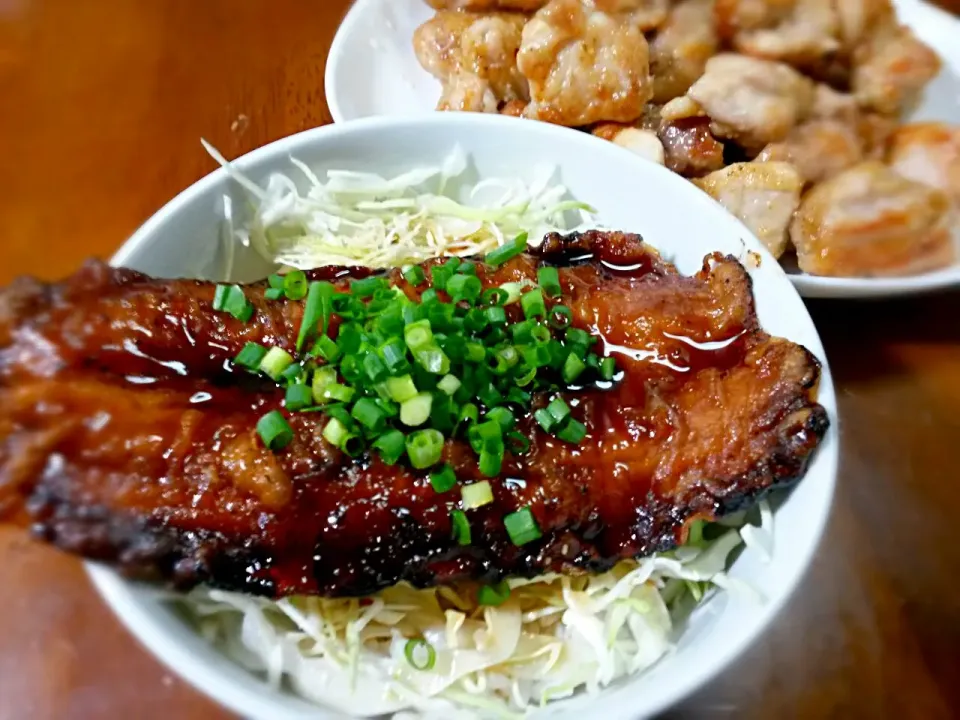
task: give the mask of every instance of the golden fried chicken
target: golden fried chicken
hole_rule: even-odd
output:
[[[421,65],[443,83],[444,87],[437,109],[485,112],[496,112],[501,102],[529,99],[527,82],[517,68],[516,56],[521,40],[521,32],[527,17],[514,13],[496,13],[480,14],[451,11],[440,11],[429,21],[418,28],[414,36],[414,48]]]
[[[813,119],[794,128],[783,141],[767,145],[756,159],[760,161],[781,161],[791,163],[807,183],[817,183],[863,160],[863,144],[854,126],[838,120],[824,119]]]
[[[893,23],[880,26],[855,50],[851,84],[854,96],[862,107],[889,115],[899,115],[915,103],[923,89],[939,72],[941,63],[936,53],[921,41],[908,28]]]
[[[960,208],[960,128],[940,123],[917,123],[904,126],[895,131],[890,141],[889,162],[894,169],[903,176],[939,189],[947,193]]]
[[[770,143],[781,140],[809,114],[815,97],[813,82],[785,64],[725,52],[708,60],[705,73],[688,91],[688,97],[695,101],[711,119],[713,132],[719,137],[732,140],[754,154]]]
[[[547,0],[426,0],[427,4],[438,10],[464,10],[477,12],[504,11],[534,12],[546,4]]]
[[[712,0],[682,0],[671,9],[665,23],[650,41],[650,61],[653,80],[653,101],[663,103],[683,95],[703,73],[707,60],[718,51],[718,41],[712,13]]]
[[[528,117],[568,126],[581,126],[603,121],[630,123],[641,116],[645,104],[652,95],[647,42],[630,13],[606,13],[581,0],[552,0],[524,26],[522,44],[517,60],[519,69],[529,81],[531,102],[524,114]]]
[[[694,181],[696,185],[708,193],[749,228],[775,257],[781,257],[788,243],[788,229],[794,213],[799,205],[803,180],[797,169],[793,165],[783,162],[753,162],[734,164]]]
[[[724,146],[711,134],[709,118],[695,116],[663,121],[658,133],[665,152],[665,165],[671,170],[686,177],[697,177],[722,168],[724,164]]]
[[[840,277],[909,275],[932,270],[948,265],[956,260],[956,215],[948,197],[944,192],[904,177],[888,166],[876,161],[868,161],[855,166],[816,186],[805,197],[789,230],[796,249],[800,268],[809,274]]]

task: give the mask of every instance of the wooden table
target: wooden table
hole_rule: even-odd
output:
[[[213,167],[197,141],[203,135],[231,157],[288,134],[331,121],[323,99],[323,62],[347,0],[0,0],[0,283],[24,271],[51,278],[70,272],[86,255],[107,256],[160,205]],[[886,303],[811,302],[834,371],[840,398],[843,462],[838,495],[826,539],[804,584],[763,640],[726,673],[670,715],[679,718],[943,718],[960,715],[960,543],[954,504],[960,504],[956,451],[960,450],[960,292]],[[153,660],[119,625],[92,590],[79,563],[7,530],[0,531],[0,719],[217,718],[229,716]]]

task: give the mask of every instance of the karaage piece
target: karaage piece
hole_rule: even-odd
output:
[[[838,120],[816,119],[804,123],[793,129],[784,140],[768,145],[756,159],[760,161],[781,161],[790,163],[796,167],[805,181],[809,183],[820,182],[863,160],[863,144],[854,126]]]
[[[567,126],[583,126],[603,121],[629,123],[639,118],[652,94],[647,41],[629,13],[606,13],[580,0],[552,0],[524,26],[522,44],[517,59],[519,69],[529,81],[531,101],[524,116]]]
[[[643,158],[661,165],[665,163],[664,148],[656,132],[629,125],[614,123],[601,123],[591,130],[592,134],[612,142],[617,145],[626,149]]]
[[[837,15],[840,40],[845,51],[853,50],[871,33],[878,27],[895,21],[895,11],[890,0],[843,0],[834,3],[834,8]]]
[[[877,28],[854,52],[851,86],[854,95],[861,107],[890,115],[898,115],[911,107],[918,99],[923,89],[940,71],[941,63],[935,52],[916,37],[908,28],[894,24],[884,24]]]
[[[464,10],[477,12],[504,11],[534,12],[540,9],[549,0],[426,0],[427,4],[438,10]]]
[[[783,162],[753,162],[733,164],[693,182],[708,193],[749,228],[775,257],[780,257],[787,247],[790,222],[800,203],[800,195],[803,185],[803,178],[793,165]]]
[[[855,166],[816,186],[805,197],[789,230],[796,249],[800,268],[809,274],[841,277],[910,275],[932,270],[948,265],[956,259],[956,235],[959,230],[952,205],[944,192],[904,177],[888,166],[876,161],[868,161]]]
[[[718,137],[734,141],[748,152],[755,154],[768,144],[784,139],[790,131],[809,114],[815,95],[813,82],[786,64],[729,53],[714,56],[707,63],[705,73],[688,91],[688,96],[698,104],[712,121],[711,128]]]
[[[960,208],[960,128],[940,123],[917,123],[900,127],[890,140],[889,161],[894,170],[908,178],[938,188],[947,193]]]
[[[653,101],[663,103],[683,95],[703,73],[708,59],[718,51],[718,41],[712,11],[712,0],[682,0],[671,9],[666,21],[650,42],[650,60],[653,79]]]
[[[450,11],[440,11],[429,21],[417,29],[414,36],[414,47],[419,63],[445,85],[437,109],[483,112],[496,112],[501,103],[513,100],[527,100],[529,96],[527,81],[517,68],[516,55],[520,46],[522,29],[527,17],[516,13],[490,13],[484,14]]]
[[[724,39],[732,44],[739,52],[753,56],[786,62],[801,67],[815,67],[827,56],[838,51],[841,45],[839,40],[840,24],[833,0],[779,0],[758,2],[758,0],[716,0],[715,9],[718,26]]]
[[[697,177],[724,167],[724,146],[711,134],[709,118],[693,116],[663,122],[658,133],[665,152],[665,165],[673,171],[686,177]]]

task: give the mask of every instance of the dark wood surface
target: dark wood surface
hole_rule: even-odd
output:
[[[69,272],[87,255],[107,256],[159,206],[214,166],[198,146],[202,135],[231,157],[291,133],[331,121],[323,99],[323,63],[347,0],[0,0],[0,283],[22,272],[52,278]],[[955,454],[960,448],[960,292],[894,302],[813,302],[809,305],[823,336],[839,393],[843,458],[839,489],[829,528],[811,572],[768,634],[725,674],[669,715],[678,718],[943,718],[960,716],[960,523],[960,474]],[[229,716],[161,666],[124,631],[94,593],[78,561],[32,543],[15,531],[0,529],[0,719],[225,718]]]

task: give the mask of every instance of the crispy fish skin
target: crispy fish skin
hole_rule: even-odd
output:
[[[34,372],[23,349],[42,325],[46,339],[60,336],[43,303],[56,295],[61,316],[84,318],[83,303],[97,304],[115,283],[118,308],[126,291],[139,298],[105,324],[93,313],[88,320],[111,333],[137,333],[150,296],[171,298],[164,312],[194,307],[208,318],[191,318],[192,342],[179,332],[154,340],[153,352],[206,354],[205,343],[285,340],[278,327],[295,335],[294,303],[263,303],[254,289],[247,293],[258,309],[278,314],[243,325],[200,304],[212,291],[202,283],[156,280],[102,267],[97,291],[86,300],[65,291],[75,279],[56,287],[22,284],[0,297],[0,329],[5,346],[0,361],[0,507],[25,505],[36,534],[66,550],[114,564],[127,574],[185,588],[199,583],[275,597],[297,594],[360,596],[405,580],[421,587],[460,579],[603,570],[623,558],[663,551],[683,541],[691,520],[723,516],[801,478],[828,426],[826,411],[814,401],[820,365],[802,346],[766,335],[758,326],[748,272],[732,257],[709,256],[695,277],[681,276],[635,235],[594,232],[547,238],[536,254],[520,256],[496,269],[478,265],[478,276],[488,285],[534,277],[540,263],[557,264],[574,325],[599,334],[623,371],[623,379],[611,389],[585,388],[563,394],[590,433],[582,445],[569,445],[541,432],[529,416],[520,418],[519,429],[532,440],[529,454],[506,457],[501,476],[491,481],[494,503],[470,512],[473,542],[464,548],[451,539],[450,510],[457,507],[458,493],[437,494],[425,473],[383,463],[376,457],[347,458],[320,438],[321,414],[293,414],[294,442],[279,454],[265,450],[253,429],[258,416],[282,405],[282,391],[274,385],[241,383],[218,363],[190,363],[187,375],[159,373],[153,384],[132,384],[118,354],[108,363],[86,364],[81,356],[96,351],[96,332],[78,334],[88,344],[65,353],[52,372]],[[517,548],[503,529],[503,515],[530,506],[544,538]],[[481,479],[472,450],[461,440],[448,440],[443,454],[463,483]],[[388,276],[411,296],[416,294],[394,271]]]

